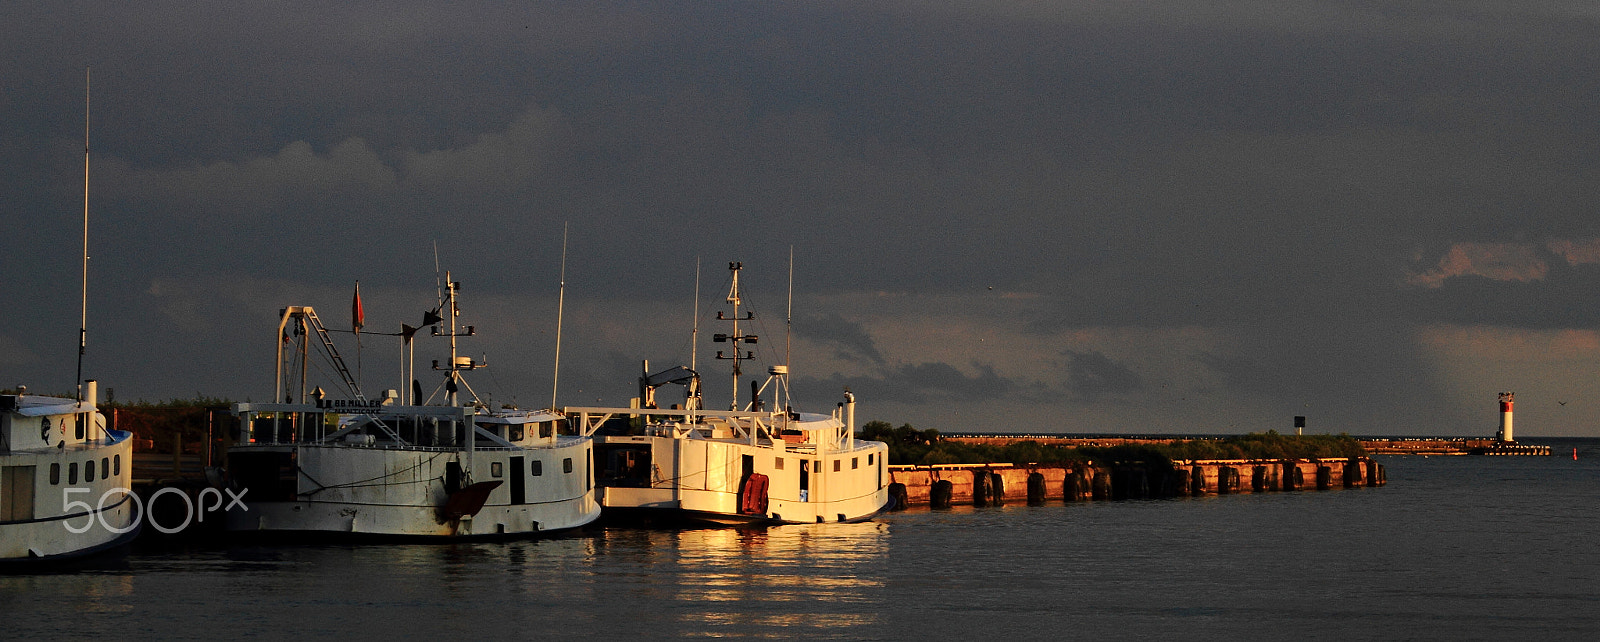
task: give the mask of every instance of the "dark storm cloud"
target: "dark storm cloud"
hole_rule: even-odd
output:
[[[147,307],[152,279],[211,276],[295,278],[340,289],[351,281],[416,287],[431,279],[433,241],[488,292],[545,297],[559,261],[561,224],[572,222],[572,293],[617,305],[661,299],[697,255],[775,267],[789,244],[801,248],[801,293],[1017,291],[1038,294],[1040,304],[1021,320],[1042,335],[1079,327],[1216,328],[1236,342],[1201,359],[1238,390],[1288,406],[1363,394],[1372,415],[1439,416],[1446,405],[1410,335],[1418,324],[1494,323],[1523,328],[1588,327],[1598,314],[1582,302],[1595,273],[1551,242],[1600,237],[1600,126],[1596,19],[1559,3],[1234,3],[708,3],[694,6],[605,3],[481,6],[359,3],[308,11],[177,3],[0,6],[0,51],[9,61],[0,112],[12,134],[0,141],[0,211],[32,232],[0,246],[7,273],[45,284],[74,282],[73,246],[81,177],[81,68],[95,65],[96,327],[115,322],[111,311]],[[902,400],[966,394],[995,400],[1047,377],[996,366],[973,377],[917,354],[894,354],[836,313],[820,310],[807,332],[868,367],[859,384],[887,386]],[[75,312],[65,299],[7,330],[0,343],[34,335],[75,346]],[[1081,356],[1082,394],[1125,380]],[[1526,261],[1494,252],[1523,246],[1546,270],[1535,279]],[[214,323],[203,341],[231,342],[231,326]]]
[[[1123,394],[1138,391],[1145,387],[1143,378],[1130,368],[1114,361],[1100,352],[1084,352],[1068,351],[1064,354],[1069,357],[1066,387],[1081,398],[1092,400],[1106,394]]]
[[[878,375],[858,376],[845,376],[837,373],[827,378],[803,378],[797,381],[797,387],[809,391],[833,391],[848,389],[867,398],[889,403],[972,402],[997,400],[1018,389],[1018,384],[997,374],[991,365],[973,364],[978,374],[969,376],[949,364],[937,362],[924,362],[885,369]]]
[[[796,326],[800,335],[837,347],[836,356],[846,360],[866,360],[881,366],[885,361],[871,337],[860,324],[845,319],[836,313],[825,315],[818,315],[805,318]]]

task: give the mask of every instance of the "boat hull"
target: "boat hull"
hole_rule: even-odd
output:
[[[350,447],[312,444],[237,447],[230,452],[230,474],[247,489],[243,507],[228,511],[224,522],[229,531],[440,538],[544,535],[574,529],[595,521],[601,513],[589,471],[590,439],[573,437],[547,448],[452,451]],[[498,481],[472,514],[456,515],[446,510],[453,492],[460,492],[471,480]]]

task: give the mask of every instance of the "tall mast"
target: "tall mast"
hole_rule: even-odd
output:
[[[794,250],[792,244],[789,249],[789,269],[786,320],[786,342],[784,364],[784,371],[781,376],[781,382],[784,398],[780,401],[777,397],[777,388],[774,392],[775,405],[773,411],[787,411],[788,402],[792,399],[792,393],[789,388],[788,369],[792,352],[792,316],[794,265]]]
[[[789,267],[788,290],[786,316],[786,345],[784,365],[789,365],[792,352],[792,312],[793,290],[794,262],[794,251],[791,244],[789,255]]]
[[[458,307],[456,301],[457,286],[451,274],[447,272],[445,276],[448,296],[447,302],[449,307],[448,314],[450,322],[450,361],[449,374],[453,388],[458,387],[457,337],[458,333],[457,327]],[[450,406],[458,406],[458,390],[447,390]]]
[[[693,304],[692,330],[691,337],[691,362],[690,369],[697,372],[698,320],[698,303],[700,292],[700,282],[701,272],[700,257],[696,257],[696,274]]]
[[[78,401],[83,401],[83,362],[86,351],[87,285],[89,191],[89,170],[90,148],[89,144],[90,122],[90,69],[86,66],[85,83],[85,108],[84,147],[85,151],[84,174],[82,275],[80,317],[80,340],[75,385],[78,391]]]
[[[739,308],[742,302],[739,287],[739,271],[742,267],[742,262],[729,262],[729,269],[732,274],[730,290],[726,302],[733,306],[732,316],[725,316],[723,312],[718,312],[717,319],[733,321],[733,329],[731,334],[716,333],[713,338],[713,342],[729,342],[733,344],[732,356],[724,356],[723,351],[718,351],[716,359],[733,360],[732,377],[733,384],[731,410],[738,410],[739,379],[742,374],[741,361],[754,358],[753,351],[740,352],[739,342],[755,344],[759,338],[755,335],[740,335],[739,324],[740,320],[754,320],[754,312],[746,312],[745,317],[740,317]]]
[[[564,308],[565,271],[567,250],[568,232],[568,224],[564,223],[563,232],[562,256],[560,274],[560,280],[558,292],[558,319],[555,352],[551,410],[556,408],[559,379],[559,367],[562,332],[562,323]]]

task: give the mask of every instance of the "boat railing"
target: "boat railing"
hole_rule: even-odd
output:
[[[239,444],[312,443],[326,443],[333,442],[371,426],[390,442],[410,447],[417,445],[402,438],[396,428],[401,422],[410,421],[414,426],[426,421],[436,429],[442,428],[454,439],[457,424],[473,427],[477,409],[466,406],[396,406],[375,402],[326,400],[314,404],[242,403],[234,404],[233,413],[240,418]],[[329,415],[347,419],[331,431],[328,423]],[[463,444],[443,446],[449,450],[464,447],[473,440],[460,439]],[[376,444],[356,444],[350,446],[376,446]],[[482,430],[468,430],[468,434]]]
[[[723,411],[639,408],[567,407],[560,410],[574,422],[579,435],[589,436],[614,417],[645,418],[648,426],[665,436],[678,439],[693,438],[723,438],[741,441],[754,445],[765,443],[791,450],[806,447],[828,451],[853,450],[854,440],[850,430],[839,417],[819,416],[832,421],[815,419],[803,421],[798,413],[778,412]],[[728,430],[728,437],[717,437],[716,432],[722,429]],[[786,434],[800,438],[796,441],[785,439]]]

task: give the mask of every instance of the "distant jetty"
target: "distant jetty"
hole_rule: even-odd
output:
[[[902,465],[890,466],[890,494],[902,505],[928,505],[937,509],[958,505],[990,506],[1013,502],[1039,503],[1161,498],[1365,487],[1386,485],[1386,471],[1383,465],[1364,457],[1292,460],[1233,460],[1173,461],[1171,466],[1131,462],[1093,462],[1041,465],[1004,463],[918,466]]]
[[[1551,446],[1522,444],[1491,439],[1475,438],[1397,437],[1361,439],[1361,444],[1371,455],[1479,455],[1502,456],[1512,455],[1533,456],[1548,456],[1552,454]]]
[[[1357,439],[1368,455],[1428,455],[1548,456],[1553,453],[1549,446],[1524,444],[1491,438],[1443,437],[1367,437]],[[965,443],[995,446],[1002,446],[1023,441],[1033,441],[1042,445],[1064,447],[1109,447],[1135,445],[1164,445],[1185,441],[1226,438],[1218,435],[1129,436],[1109,435],[1042,435],[960,433],[943,435],[944,439]]]

